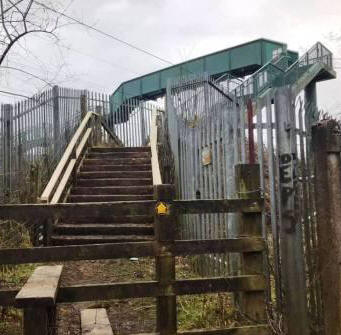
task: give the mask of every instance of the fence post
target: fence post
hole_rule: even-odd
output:
[[[53,86],[52,90],[53,102],[53,135],[54,151],[55,157],[58,157],[60,138],[60,127],[59,98],[59,87],[57,86]]]
[[[95,107],[95,111],[98,115],[95,119],[95,139],[96,145],[97,145],[103,141],[101,133],[101,122],[103,115],[103,111],[102,106],[99,105]]]
[[[23,335],[33,335],[37,334],[46,335],[56,335],[56,312],[55,307],[34,307],[30,308],[24,308],[23,313]]]
[[[176,297],[174,293],[173,285],[175,281],[175,258],[172,254],[172,246],[176,237],[177,231],[176,227],[177,217],[175,210],[172,206],[172,201],[175,196],[175,187],[172,185],[164,184],[164,185],[154,185],[154,199],[157,200],[154,217],[155,221],[155,237],[158,244],[158,254],[156,258],[156,279],[159,283],[161,294],[157,299],[157,331],[162,335],[175,335],[177,330]]]
[[[11,176],[12,160],[12,147],[13,125],[12,120],[13,114],[13,106],[9,104],[5,104],[3,112],[4,126],[4,164],[4,198],[5,202],[11,202],[11,180],[12,174]]]
[[[258,199],[260,198],[260,169],[258,164],[237,164],[235,167],[235,173],[237,194],[239,198]],[[241,312],[251,319],[259,322],[266,320],[265,309],[265,297],[264,292],[244,292],[239,295],[239,297]],[[241,236],[256,237],[262,237],[262,218],[261,213],[242,213],[240,217],[239,226],[239,231]],[[264,275],[263,262],[263,256],[262,252],[248,252],[241,255],[241,269],[242,275]]]
[[[295,108],[292,98],[290,85],[277,90],[275,94],[275,104],[277,144],[279,176],[279,216],[281,263],[281,270],[282,286],[284,294],[284,308],[285,322],[287,329],[287,333],[291,335],[306,335],[310,333],[309,328],[307,305],[306,281],[303,248],[302,225],[297,221],[298,216],[295,212],[297,209],[297,196],[296,191],[297,175],[296,171],[297,163],[297,150]]]
[[[87,95],[85,90],[84,93],[83,91],[80,97],[81,114],[81,119],[83,119],[87,113]]]
[[[340,247],[341,239],[341,160],[340,156],[341,148],[341,134],[339,124],[333,120],[327,120],[312,127],[312,143],[314,155],[315,167],[315,194],[317,217],[318,248],[317,252],[318,258],[318,277],[321,281],[325,334],[341,334],[341,270],[340,266],[341,260],[341,251]]]

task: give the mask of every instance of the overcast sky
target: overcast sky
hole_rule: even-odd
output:
[[[315,42],[320,41],[333,51],[337,70],[340,75],[341,67],[341,0],[285,0],[237,0],[85,0],[62,0],[62,8],[67,8],[65,13],[146,50],[171,62],[176,63],[262,37],[287,43],[288,48],[302,53],[311,47]],[[57,43],[43,35],[30,35],[13,49],[8,56],[7,65],[21,68],[42,77],[51,83],[67,87],[87,89],[111,94],[121,82],[164,67],[168,64],[130,48],[122,44],[76,24],[72,24],[61,28],[58,33],[60,41]],[[30,95],[45,87],[43,82],[32,78],[17,71],[0,69],[0,89]],[[333,114],[341,113],[341,80],[337,79],[318,84],[318,98],[320,107]],[[0,95],[0,101],[9,101],[7,97]]]

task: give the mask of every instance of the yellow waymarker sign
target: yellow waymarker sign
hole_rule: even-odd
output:
[[[164,203],[163,202],[159,202],[156,206],[156,211],[158,215],[167,215],[169,214],[169,210],[168,206]]]

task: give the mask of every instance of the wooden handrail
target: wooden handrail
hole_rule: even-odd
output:
[[[48,203],[52,197],[55,190],[63,174],[71,159],[77,158],[76,155],[76,147],[79,140],[82,135],[86,129],[89,121],[89,120],[96,115],[92,112],[88,112],[83,119],[67,147],[60,161],[54,171],[51,177],[49,182],[45,188],[38,202]]]
[[[158,151],[157,147],[158,143],[157,132],[158,134],[157,121],[157,112],[155,109],[152,114],[152,116],[150,134],[151,155],[152,171],[153,185],[157,185],[162,184],[162,180],[160,170],[158,155]]]
[[[48,203],[55,204],[59,202],[64,192],[69,180],[77,165],[77,163],[85,148],[91,136],[94,132],[94,124],[101,125],[108,134],[111,139],[119,146],[123,146],[122,142],[119,139],[110,129],[104,121],[101,115],[93,112],[87,112],[76,131],[52,175],[40,198],[38,199],[40,203]],[[96,117],[96,122],[92,122],[89,126],[89,122],[95,119]]]

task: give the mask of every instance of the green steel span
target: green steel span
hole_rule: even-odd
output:
[[[293,64],[298,58],[298,53],[293,51],[287,50],[287,44],[262,38],[206,55],[175,65],[123,82],[114,92],[110,97],[111,105],[111,112],[120,107],[127,99],[134,98],[143,100],[154,99],[165,94],[166,85],[168,80],[191,74],[195,74],[206,73],[214,78],[227,74],[237,77],[243,77],[252,74],[273,59],[274,56],[286,56],[288,61],[287,66]]]

